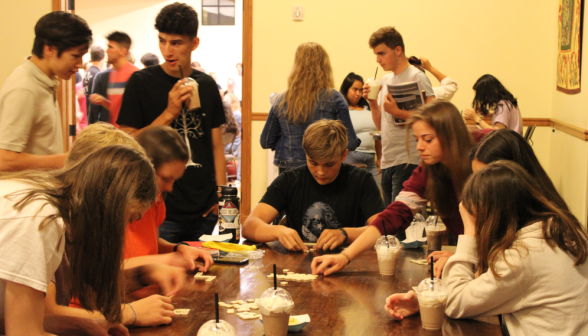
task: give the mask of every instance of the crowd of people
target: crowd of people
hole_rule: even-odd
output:
[[[226,152],[238,153],[241,133],[241,64],[237,64],[238,76],[228,84],[228,93],[190,57],[199,44],[197,11],[186,4],[176,3],[165,6],[154,20],[163,64],[152,53],[140,57],[145,67],[139,71],[130,55],[131,37],[120,31],[108,35],[108,50],[92,45],[92,32],[86,22],[74,13],[54,12],[44,16],[36,23],[32,54],[4,83],[0,92],[0,268],[0,333],[11,335],[81,334],[102,335],[128,335],[127,328],[173,323],[174,309],[170,297],[183,288],[188,270],[206,272],[214,263],[209,253],[185,243],[212,233],[218,221],[218,186],[227,185]],[[427,58],[406,57],[402,35],[392,26],[376,30],[367,41],[381,67],[389,73],[381,78],[381,88],[351,71],[337,91],[327,50],[317,43],[303,43],[297,48],[286,90],[276,96],[260,138],[261,146],[276,151],[274,163],[281,171],[242,226],[243,238],[257,242],[278,241],[290,251],[307,251],[306,241],[316,242],[315,250],[331,250],[348,243],[344,251],[313,258],[312,273],[328,276],[339,271],[368,249],[385,233],[399,234],[430,204],[455,239],[457,252],[433,252],[434,276],[443,279],[448,293],[447,316],[454,318],[501,314],[511,335],[578,335],[588,333],[588,263],[588,233],[562,199],[521,132],[523,123],[517,99],[493,75],[484,75],[472,86],[476,94],[471,107],[461,112],[449,101],[458,89],[456,82],[433,67]],[[60,79],[71,79],[83,65],[82,58],[89,50],[92,61],[78,86],[79,109],[86,108],[86,118],[70,151],[65,154],[60,109],[55,97]],[[392,319],[402,319],[419,311],[418,297],[412,292],[391,294],[383,305]],[[414,110],[402,110],[387,87],[417,81],[425,103]],[[137,291],[152,285],[160,287],[160,294]],[[427,71],[441,83],[432,87]],[[103,70],[105,53],[112,68]],[[382,140],[373,138],[378,130]]]

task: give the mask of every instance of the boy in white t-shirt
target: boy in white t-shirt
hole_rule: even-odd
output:
[[[368,99],[372,112],[372,116],[377,128],[381,130],[382,142],[382,150],[381,167],[382,177],[381,182],[385,205],[391,204],[402,189],[402,185],[410,176],[421,160],[416,149],[416,141],[410,136],[409,150],[411,154],[407,154],[406,131],[405,126],[394,124],[394,117],[406,120],[410,118],[414,111],[407,111],[399,109],[394,99],[388,92],[387,85],[398,84],[417,81],[425,92],[427,104],[435,98],[431,83],[425,74],[414,66],[410,65],[405,54],[403,38],[394,27],[384,27],[374,32],[370,38],[369,43],[375,55],[380,66],[386,71],[392,71],[381,79],[382,87],[377,100]],[[371,87],[366,83],[364,87],[364,96],[366,100]]]

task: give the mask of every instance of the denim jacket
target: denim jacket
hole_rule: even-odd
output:
[[[313,122],[322,119],[339,120],[347,128],[348,142],[347,149],[351,151],[355,150],[361,142],[357,137],[350,118],[348,106],[346,101],[342,95],[336,90],[330,89],[320,95],[316,106],[314,120],[311,122],[297,125],[289,122],[283,114],[287,107],[285,104],[283,110],[278,110],[279,105],[284,95],[280,94],[272,106],[260,138],[261,148],[275,150],[275,155],[274,164],[281,168],[292,168],[306,165],[306,156],[302,144],[303,135],[307,127]]]

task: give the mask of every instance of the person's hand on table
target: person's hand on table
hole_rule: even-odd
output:
[[[197,266],[195,260],[201,259],[205,264],[197,267],[200,272],[205,272],[211,267],[214,262],[211,255],[205,250],[199,249],[194,247],[183,245],[179,245],[176,253],[180,253],[186,261],[188,270],[194,270]]]
[[[473,108],[466,108],[463,112],[463,118],[467,120],[472,120],[476,122],[477,124],[481,119],[481,118],[476,112]]]
[[[163,264],[150,264],[142,266],[143,272],[142,279],[146,282],[150,284],[158,285],[166,296],[170,296],[175,294],[183,287],[186,282],[186,272],[184,268],[175,267]]]
[[[165,296],[157,295],[151,295],[151,296],[131,303],[135,311],[137,318],[135,325],[141,327],[154,326],[172,323],[172,320],[175,315],[173,306],[170,298]],[[129,307],[125,307],[125,309],[129,309]]]
[[[420,311],[418,299],[414,291],[410,291],[407,293],[402,293],[394,294],[390,296],[386,299],[386,303],[384,307],[386,311],[390,317],[397,320],[401,320],[405,317],[413,315]]]
[[[279,228],[278,238],[281,244],[286,248],[291,251],[301,251],[305,252],[309,249],[304,244],[297,231],[288,227],[280,225],[276,227]]]
[[[325,229],[321,234],[315,246],[315,249],[320,250],[329,250],[327,249],[333,250],[344,242],[346,238],[342,231],[338,229]]]
[[[430,254],[427,258],[428,263],[430,266],[430,261],[432,256],[435,263],[434,264],[434,276],[437,278],[441,278],[443,269],[445,265],[448,260],[454,253],[447,251],[435,251]]]
[[[332,274],[339,271],[344,268],[348,264],[350,259],[346,256],[342,253],[338,254],[320,256],[314,258],[311,264],[312,274],[317,275],[322,274],[325,276]]]

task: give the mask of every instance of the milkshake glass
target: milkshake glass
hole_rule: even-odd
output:
[[[201,106],[200,100],[199,96],[198,85],[197,81],[190,77],[185,77],[187,78],[183,78],[187,81],[183,85],[187,86],[191,86],[193,89],[187,104],[188,110],[189,111],[195,110],[200,108]]]
[[[221,320],[217,323],[216,320],[210,320],[201,326],[196,336],[236,336],[236,333],[234,329],[227,321]]]
[[[438,223],[435,226],[433,223],[429,223],[425,226],[425,230],[427,237],[427,243],[429,252],[434,251],[441,251],[442,243],[443,243],[443,239],[446,233],[446,227],[443,223]]]
[[[281,288],[275,289],[272,287],[263,292],[258,302],[258,306],[262,316],[265,334],[267,336],[286,336],[288,332],[290,314],[295,304],[287,291]]]
[[[386,239],[383,235],[377,240],[374,247],[376,251],[378,260],[379,270],[381,275],[394,275],[399,254],[402,247],[398,239],[394,236],[388,234],[387,239],[388,243],[386,243]]]
[[[433,330],[440,330],[443,324],[445,315],[445,307],[447,299],[447,295],[443,287],[441,279],[436,278],[432,280],[427,278],[420,283],[417,289],[417,295],[419,303],[422,326],[424,329]]]
[[[373,78],[369,78],[367,81],[367,85],[368,83],[370,87],[370,91],[368,94],[368,99],[373,100],[377,99],[381,86],[381,82],[379,79]]]

